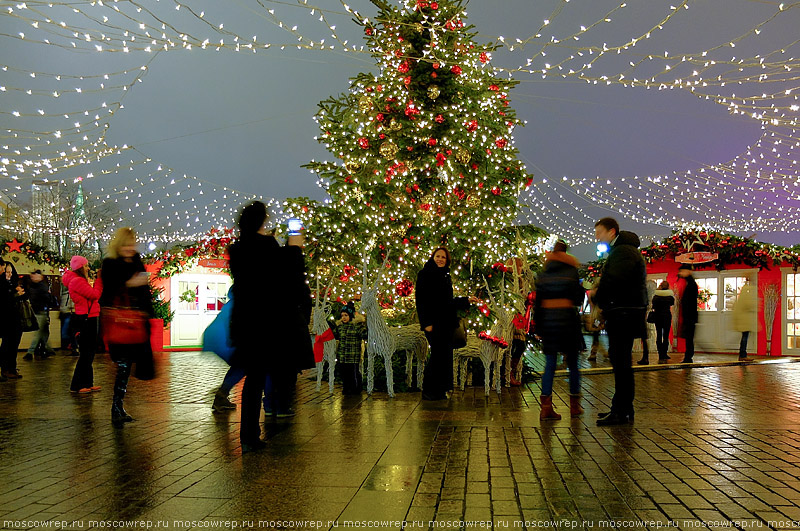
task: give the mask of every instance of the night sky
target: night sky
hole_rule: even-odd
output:
[[[143,167],[102,175],[102,170],[143,158],[203,181],[194,187],[196,210],[203,226],[202,205],[216,199],[234,210],[244,196],[220,190],[223,186],[238,192],[277,198],[300,196],[324,199],[313,175],[299,166],[309,161],[332,158],[314,139],[318,131],[312,117],[319,101],[347,90],[349,76],[377,69],[368,53],[279,49],[279,45],[298,41],[271,20],[267,8],[307,38],[334,43],[329,30],[308,7],[298,7],[292,2],[227,2],[193,1],[190,8],[215,26],[224,23],[224,31],[274,44],[269,50],[249,51],[175,49],[165,52],[100,53],[95,51],[66,49],[31,42],[43,38],[65,43],[70,40],[32,27],[30,22],[9,16],[0,17],[0,63],[20,70],[80,75],[116,72],[148,63],[148,72],[129,91],[113,90],[113,77],[102,91],[54,98],[12,90],[0,93],[0,130],[52,130],[65,127],[61,109],[101,109],[102,102],[121,101],[124,106],[108,119],[107,144],[136,148],[98,162],[62,171],[47,178],[69,178],[94,173],[83,185],[89,192],[108,193],[147,175]],[[515,132],[516,145],[536,184],[531,193],[545,204],[536,207],[539,218],[553,232],[588,230],[599,215],[617,215],[626,226],[646,235],[667,235],[671,226],[636,223],[606,208],[600,208],[568,186],[572,179],[595,178],[613,191],[621,178],[670,174],[728,161],[741,154],[762,135],[762,122],[748,117],[731,115],[726,107],[684,90],[632,88],[517,72],[518,86],[511,94],[511,104],[528,124]],[[524,65],[553,35],[559,39],[599,20],[618,3],[601,0],[586,1],[476,0],[467,3],[468,23],[475,25],[478,44],[504,37],[507,46],[494,54],[492,65],[513,69]],[[778,3],[737,0],[705,0],[691,3],[640,44],[616,56],[597,61],[590,74],[618,73],[623,65],[649,54],[699,53],[740,35],[776,13]],[[575,40],[547,49],[547,57],[536,57],[531,67],[541,69],[546,62],[555,64],[571,52],[566,46],[612,46],[647,32],[669,13],[674,2],[636,1]],[[749,56],[774,50],[792,42],[800,25],[800,9],[793,8],[762,28],[762,34],[716,54]],[[177,28],[201,36],[222,38],[185,11],[164,0],[145,4]],[[360,46],[363,42],[361,28],[352,22],[339,1],[316,0],[341,39]],[[0,85],[48,91],[65,83],[13,72],[0,72]],[[7,170],[2,182],[9,195],[28,189],[32,175]],[[129,216],[139,220],[158,215],[163,205],[149,211],[148,200],[158,195],[155,182]],[[92,22],[60,8],[60,18],[46,7],[36,7],[42,13],[82,28],[92,28]],[[765,240],[786,244],[797,243],[798,231],[760,233]],[[549,18],[540,39],[509,51],[516,38],[527,39]],[[347,4],[372,17],[378,9],[362,0]],[[48,117],[13,117],[11,110],[34,113],[44,109]],[[646,191],[624,193],[638,201],[647,198]],[[101,80],[73,82],[97,88]],[[11,37],[21,31],[27,35],[24,41]],[[767,93],[786,87],[768,86]],[[713,87],[716,94],[732,89]],[[158,224],[143,227],[154,232]],[[740,90],[755,93],[750,85]]]

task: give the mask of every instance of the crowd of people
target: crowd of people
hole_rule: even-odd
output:
[[[608,355],[614,371],[615,389],[610,411],[598,415],[598,426],[628,423],[634,419],[633,343],[638,337],[643,340],[642,364],[649,363],[647,322],[655,326],[658,360],[666,362],[676,297],[668,281],[649,285],[637,235],[621,229],[614,218],[602,218],[595,224],[595,239],[610,246],[602,273],[588,291],[579,276],[579,265],[562,240],[556,242],[526,300],[526,313],[515,318],[511,365],[517,366],[530,338],[540,339],[545,362],[541,383],[540,420],[560,420],[551,400],[558,356],[563,355],[569,371],[570,417],[583,415],[578,355],[585,349],[584,332],[593,334],[590,360],[597,357],[601,329],[608,335]],[[131,374],[145,380],[155,376],[148,323],[154,312],[149,277],[137,249],[137,235],[129,227],[117,230],[95,276],[84,256],[73,256],[62,279],[61,301],[54,297],[40,270],[33,271],[24,286],[12,263],[4,263],[0,283],[0,306],[5,310],[0,326],[0,382],[23,378],[17,367],[17,352],[24,329],[36,332],[23,360],[43,359],[55,353],[48,345],[51,309],[62,314],[62,347],[73,349],[78,357],[68,391],[79,395],[102,390],[95,384],[92,365],[98,346],[104,344],[117,368],[110,417],[116,427],[134,420],[122,406]],[[315,365],[310,333],[311,296],[306,277],[302,234],[291,234],[283,247],[267,229],[267,206],[257,201],[244,206],[237,221],[240,235],[229,248],[231,278],[229,336],[232,353],[230,367],[215,395],[212,409],[216,414],[237,409],[228,394],[243,379],[240,435],[243,451],[255,451],[264,446],[259,421],[262,406],[267,416],[288,417],[295,415],[292,403],[298,373]],[[416,305],[419,325],[431,349],[424,373],[422,400],[445,400],[453,389],[453,354],[462,315],[476,299],[455,296],[450,273],[451,256],[447,247],[437,247],[416,278]],[[362,393],[360,362],[363,342],[370,336],[365,321],[352,302],[343,307],[337,320],[330,323],[330,336],[338,340],[336,354],[344,395]],[[680,301],[680,335],[687,342],[683,363],[693,362],[698,288],[690,266],[682,265],[678,273],[684,284]],[[749,284],[743,287],[735,309],[738,330],[742,332],[740,358],[744,360],[751,326],[748,318],[756,302]],[[582,319],[579,310],[588,296],[591,311]],[[512,376],[511,385],[522,385]]]

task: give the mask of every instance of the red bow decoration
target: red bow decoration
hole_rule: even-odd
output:
[[[319,335],[315,335],[314,347],[313,347],[315,362],[318,363],[322,361],[324,356],[324,343],[334,339],[334,335],[332,330],[329,327],[323,334]]]
[[[502,338],[490,335],[486,332],[480,332],[478,335],[479,338],[483,340],[489,341],[504,348],[508,346],[508,342]]]

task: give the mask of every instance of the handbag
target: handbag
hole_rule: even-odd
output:
[[[458,324],[453,333],[452,344],[452,348],[456,349],[460,348],[464,348],[467,344],[466,318],[459,318]]]
[[[104,338],[108,344],[117,345],[128,345],[149,343],[148,317],[145,312],[129,307],[114,306],[103,308],[101,315]]]
[[[18,307],[21,327],[23,332],[37,331],[39,327],[38,321],[35,313],[29,300],[25,299],[25,300],[18,301]]]
[[[655,323],[656,321],[656,314],[654,310],[651,310],[647,315],[646,319],[647,323]]]

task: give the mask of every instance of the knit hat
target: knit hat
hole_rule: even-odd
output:
[[[82,256],[76,255],[71,258],[70,263],[70,270],[75,271],[81,268],[85,265],[88,264],[88,260]]]
[[[345,312],[343,313],[348,313],[351,319],[354,318],[355,313],[355,309],[353,304],[350,301],[347,305],[343,306],[340,313]]]

